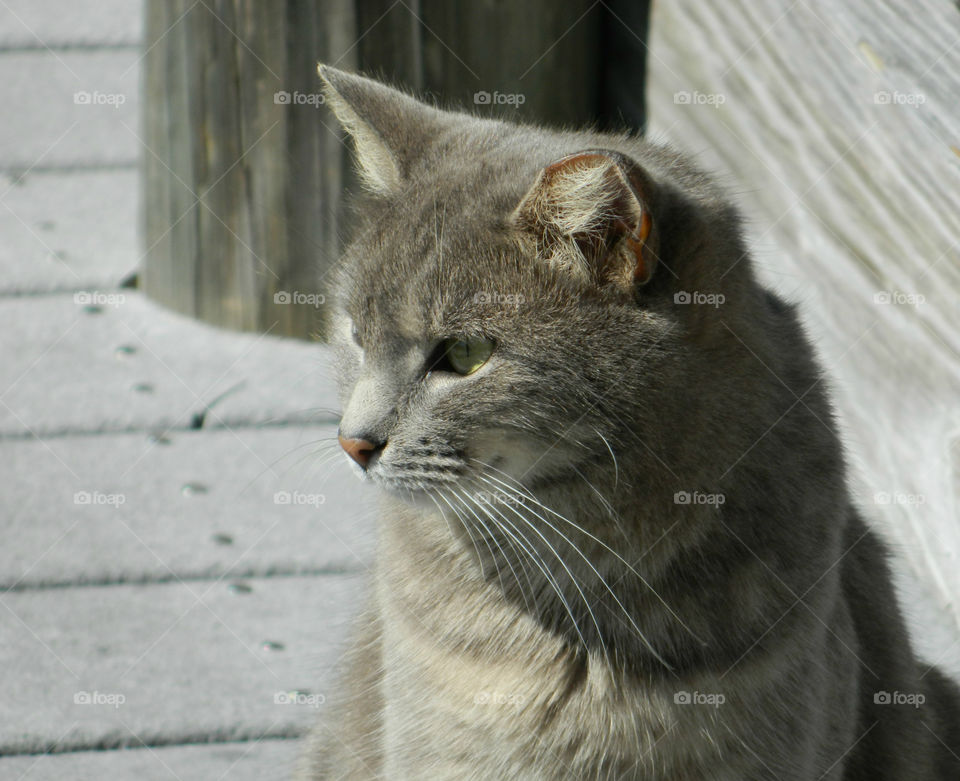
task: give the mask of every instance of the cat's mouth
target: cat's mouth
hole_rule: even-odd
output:
[[[379,490],[418,510],[439,510],[442,515],[450,500],[443,498],[461,494],[464,490],[460,477],[452,475],[441,478],[434,476],[425,476],[421,473],[392,470],[381,473],[374,470],[362,477]]]
[[[387,490],[396,491],[433,491],[445,488],[452,488],[460,482],[465,473],[465,467],[437,470],[427,470],[417,467],[397,467],[392,465],[375,468],[366,472],[364,477],[376,485]]]
[[[435,451],[404,453],[391,452],[389,447],[362,466],[351,460],[354,473],[363,480],[371,483],[384,490],[401,495],[420,495],[455,488],[468,472],[465,460],[460,454],[453,452],[440,454]]]

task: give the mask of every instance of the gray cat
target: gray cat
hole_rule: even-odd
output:
[[[299,772],[301,779],[584,779],[848,781],[960,779],[960,693],[955,683],[914,657],[891,581],[886,549],[850,503],[842,450],[819,368],[792,308],[757,283],[744,247],[737,210],[707,176],[673,151],[632,137],[526,127],[437,110],[376,82],[321,66],[328,104],[352,137],[367,193],[340,273],[333,336],[339,355],[343,410],[339,440],[361,476],[384,490],[377,563],[369,601],[346,661],[342,693],[312,733]]]

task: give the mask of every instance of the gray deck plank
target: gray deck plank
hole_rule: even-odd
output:
[[[0,436],[136,430],[189,426],[193,415],[226,391],[232,391],[207,415],[204,425],[211,427],[289,420],[320,422],[335,419],[336,395],[329,372],[329,349],[318,344],[220,330],[164,310],[132,290],[104,292],[105,299],[78,294],[0,299],[0,346],[5,358],[0,364]],[[83,301],[100,300],[102,312],[89,315]],[[133,348],[133,354],[116,353],[123,347]]]
[[[0,175],[0,192],[5,192],[0,210],[0,296],[65,290],[72,291],[100,287],[115,288],[125,276],[136,269],[141,252],[137,235],[139,190],[136,170],[55,172],[49,171],[30,173],[15,185],[16,177],[9,174]]]
[[[0,48],[94,46],[138,45],[142,32],[142,3],[125,0],[82,0],[66,3],[61,0],[5,0],[0,7]]]
[[[146,582],[163,580],[278,575],[363,570],[371,559],[373,492],[362,490],[335,444],[335,426],[306,428],[182,432],[169,435],[169,444],[156,444],[142,434],[55,438],[42,442],[30,440],[0,442],[0,484],[5,486],[5,508],[0,514],[4,534],[17,544],[0,546],[0,589],[91,583]]]
[[[0,105],[4,105],[4,120],[0,125],[0,162],[5,170],[22,171],[35,166],[39,168],[136,164],[141,152],[138,136],[138,49],[99,51],[64,51],[56,54],[43,50],[0,53],[0,70],[5,76],[0,82]],[[91,95],[90,103],[77,102],[78,92]],[[116,104],[98,103],[110,96],[116,96]]]
[[[18,781],[104,781],[142,781],[154,779],[168,781],[267,781],[273,779],[290,779],[300,744],[293,740],[264,740],[259,742],[232,743],[80,752],[60,754],[0,758],[0,777]]]
[[[321,710],[350,620],[364,587],[362,577],[338,575],[322,577],[253,579],[248,594],[231,590],[226,582],[181,583],[40,590],[0,595],[0,609],[6,628],[0,659],[0,688],[6,693],[0,705],[0,753],[33,753],[54,748],[60,751],[127,746],[154,745],[296,736],[309,726]],[[310,693],[315,698],[298,704],[282,701],[290,691]],[[280,643],[282,648],[266,650],[264,642]]]

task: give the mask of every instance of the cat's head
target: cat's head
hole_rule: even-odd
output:
[[[690,409],[689,379],[699,371],[697,349],[710,350],[722,302],[739,288],[753,292],[746,263],[737,264],[740,247],[736,216],[702,176],[671,153],[625,136],[549,131],[438,110],[377,82],[321,66],[327,102],[352,139],[359,171],[367,191],[340,273],[332,337],[338,348],[343,411],[340,440],[363,476],[399,493],[453,500],[463,496],[510,501],[509,494],[562,485],[627,486],[669,472],[680,456],[674,440],[687,436],[684,425],[706,411]],[[735,305],[722,312],[731,323],[739,316]],[[696,382],[712,382],[701,372]]]
[[[338,350],[342,405],[341,438],[359,473],[394,496],[384,526],[395,551],[406,545],[393,586],[436,598],[417,582],[438,583],[438,568],[498,579],[506,596],[536,614],[542,623],[594,648],[613,638],[627,660],[664,659],[647,637],[656,637],[662,650],[682,648],[689,630],[649,582],[674,584],[720,572],[696,544],[703,539],[748,560],[753,554],[723,528],[730,522],[749,535],[797,527],[820,536],[844,500],[842,466],[819,376],[792,309],[756,283],[742,244],[736,211],[709,179],[671,150],[628,136],[544,130],[438,110],[371,80],[321,67],[328,103],[351,137],[366,190],[339,273],[332,336]],[[627,603],[646,626],[623,621]],[[449,566],[478,557],[481,568]],[[411,512],[401,499],[412,498],[421,511]],[[463,544],[450,546],[450,530]]]

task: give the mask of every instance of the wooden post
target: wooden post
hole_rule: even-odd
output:
[[[147,3],[144,69],[144,234],[146,245],[141,285],[149,296],[174,309],[223,326],[305,336],[323,328],[322,271],[337,253],[337,224],[346,150],[318,99],[315,60],[341,58],[354,39],[352,3],[347,0],[294,0],[281,4],[244,1],[209,0],[196,4],[183,0],[151,0]]]
[[[323,332],[327,276],[349,227],[341,220],[344,189],[352,179],[348,154],[339,129],[320,102],[315,63],[319,60],[367,73],[478,114],[572,126],[592,123],[642,126],[643,59],[630,58],[617,73],[633,97],[627,111],[605,104],[611,77],[603,62],[605,30],[641,41],[620,16],[611,20],[609,9],[586,0],[549,1],[496,5],[438,0],[289,0],[285,2],[244,0],[147,0],[144,70],[144,233],[146,244],[141,283],[147,295],[172,308],[222,326],[299,336]],[[630,11],[645,24],[645,3],[643,12]]]
[[[600,11],[588,0],[571,0],[561,3],[543,1],[509,4],[465,3],[425,0],[409,7],[394,5],[387,0],[359,3],[358,29],[364,30],[386,11],[385,15],[359,43],[361,68],[373,74],[382,74],[389,81],[398,81],[438,100],[441,105],[520,120],[572,125],[594,122],[599,108],[600,40]]]

